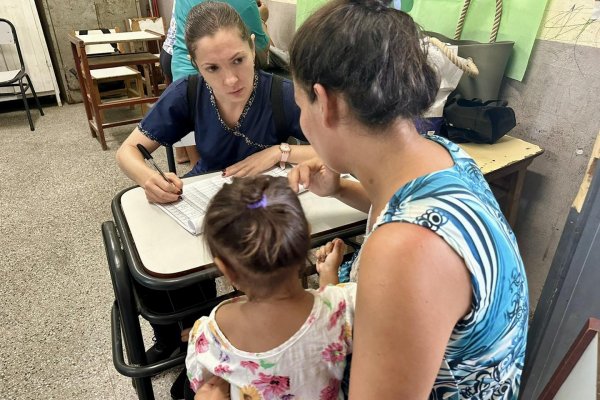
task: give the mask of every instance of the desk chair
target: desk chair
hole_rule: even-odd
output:
[[[27,89],[30,89],[42,117],[44,114],[33,85],[29,76],[26,71],[22,54],[15,27],[10,21],[0,18],[0,45],[14,45],[19,61],[19,69],[0,71],[0,88],[5,87],[19,87],[20,91],[20,95],[23,101],[27,115],[31,131],[35,130],[34,124],[32,119],[31,114],[27,100],[26,93]],[[0,96],[13,96],[13,93],[0,93]],[[7,60],[10,53],[4,53]],[[22,82],[25,79],[27,83]]]
[[[130,31],[150,31],[165,36],[166,34],[166,30],[163,19],[162,17],[144,17],[142,18],[128,18],[126,22],[127,29]],[[144,43],[144,51],[152,52],[156,57],[160,56],[160,50],[162,46],[162,40],[157,42]],[[157,80],[163,76],[159,63],[156,63],[153,67],[152,73],[145,73],[144,76]],[[148,79],[145,79],[145,83],[148,93],[150,93],[153,86],[158,88],[159,93],[163,91],[166,87],[165,83],[152,82]],[[144,65],[145,70],[152,67]]]
[[[91,96],[93,102],[98,105],[111,101],[103,101],[102,98],[112,96],[125,96],[128,98],[140,98],[144,97],[144,92],[141,73],[135,69],[125,66],[115,67],[91,70],[90,73],[93,84]],[[110,90],[100,91],[100,85],[104,83],[109,83],[112,82],[122,82],[124,86]],[[140,104],[141,115],[145,114],[147,105]],[[104,111],[100,110],[101,119],[104,120]],[[131,110],[134,106],[130,106]]]
[[[109,68],[102,75],[104,82],[97,87],[103,96],[107,91],[106,95],[117,93],[120,91],[124,91],[128,88],[122,83],[123,79],[119,79],[119,70],[114,70]],[[85,48],[86,53],[89,58],[112,55],[121,53],[117,43],[105,43],[103,44],[98,44],[86,45]],[[116,33],[117,29],[100,28],[87,30],[88,29],[76,30],[74,31],[75,35],[96,35]],[[108,74],[111,69],[114,74],[115,79],[110,81]]]
[[[95,56],[108,55],[120,52],[118,48],[116,43],[108,43],[106,44],[100,44],[86,45],[85,48],[86,54],[89,56]],[[98,28],[100,29],[86,30],[76,30],[75,33],[77,35],[92,35],[103,34],[116,33],[116,29]]]
[[[133,383],[140,400],[154,400],[154,395],[150,377],[177,366],[183,365],[186,354],[182,353],[173,355],[167,359],[151,364],[147,363],[139,319],[140,315],[150,322],[157,324],[168,324],[209,314],[216,305],[226,299],[239,294],[235,292],[214,298],[205,298],[202,293],[198,294],[196,304],[164,311],[148,308],[144,300],[144,294],[154,289],[145,287],[133,277],[119,239],[115,225],[111,220],[102,224],[102,232],[110,274],[115,295],[115,300],[112,307],[111,316],[112,356],[116,370],[123,375],[133,378]],[[215,268],[206,271],[205,279],[212,279],[217,276]],[[125,347],[128,361],[124,360],[123,347]],[[155,290],[156,295],[162,291]]]

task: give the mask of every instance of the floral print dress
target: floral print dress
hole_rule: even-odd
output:
[[[299,330],[283,344],[267,352],[257,353],[245,352],[234,347],[221,331],[215,319],[216,310],[224,304],[244,300],[243,296],[223,302],[212,311],[210,315],[199,319],[195,324],[190,334],[186,360],[187,374],[194,392],[208,379],[214,375],[220,376],[231,384],[231,400],[327,400],[344,399],[340,386],[346,364],[346,356],[352,352],[352,332],[356,287],[355,283],[327,287],[317,290],[309,290],[314,296],[313,307],[307,319]]]

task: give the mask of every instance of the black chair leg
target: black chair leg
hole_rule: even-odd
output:
[[[22,81],[22,77],[19,81],[19,85],[23,102],[26,110],[27,115],[29,122],[31,132],[32,131],[36,130],[35,129],[32,119],[31,114],[27,100],[25,88]]]
[[[173,148],[172,146],[166,146],[165,148],[167,157],[168,167],[169,171],[176,174],[177,173],[174,155]]]
[[[147,363],[144,346],[132,284],[125,256],[121,248],[114,223],[109,221],[102,224],[102,233],[112,282],[116,300],[113,311],[120,314],[121,326],[110,326],[114,336],[120,339],[122,333],[129,362],[134,365],[146,365]],[[150,377],[132,378],[139,400],[154,400],[154,394]]]
[[[42,117],[43,115],[44,117],[44,113],[36,93],[34,87],[28,74],[25,74],[25,76],[27,80],[32,93],[36,102],[37,106],[38,109]]]

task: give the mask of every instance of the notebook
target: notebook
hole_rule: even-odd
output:
[[[201,180],[186,184],[183,187],[182,200],[173,203],[163,204],[154,204],[176,221],[176,222],[190,233],[194,235],[198,235],[202,233],[202,229],[203,219],[210,201],[215,194],[222,188],[224,184],[232,182],[232,178],[228,177],[215,176],[213,178]],[[279,177],[287,177],[288,170],[276,167],[263,174]],[[307,190],[300,187],[299,194]]]

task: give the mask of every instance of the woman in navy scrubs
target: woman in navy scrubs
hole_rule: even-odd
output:
[[[189,15],[186,27],[186,45],[199,72],[195,113],[190,113],[187,94],[188,78],[184,78],[171,84],[146,116],[138,125],[117,152],[117,159],[120,167],[131,179],[144,188],[149,201],[163,203],[177,201],[183,182],[174,174],[166,174],[172,183],[167,182],[154,170],[147,166],[136,145],[142,143],[151,153],[161,145],[171,145],[193,130],[201,160],[192,168],[191,175],[222,169],[224,176],[242,176],[260,173],[283,161],[295,163],[309,159],[315,155],[310,146],[290,145],[286,143],[289,136],[305,140],[299,125],[299,110],[294,100],[293,84],[285,79],[282,86],[283,108],[286,122],[284,131],[277,132],[274,121],[270,95],[272,80],[271,75],[255,69],[255,48],[254,39],[236,11],[228,4],[208,2],[194,7]]]

